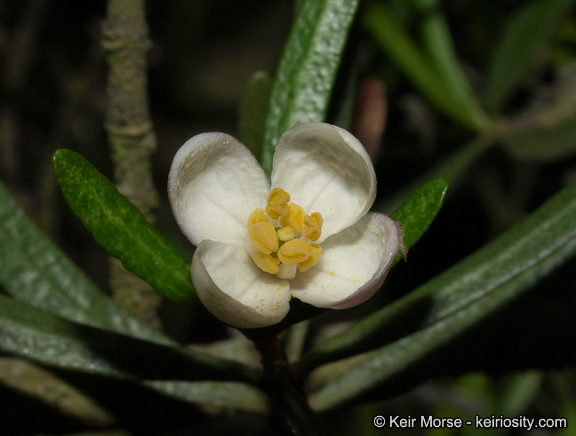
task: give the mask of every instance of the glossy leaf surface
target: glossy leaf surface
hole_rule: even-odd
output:
[[[359,351],[357,343],[352,338],[362,340],[370,336],[384,345],[338,378],[311,396],[313,405],[320,410],[331,408],[375,391],[390,383],[405,384],[413,383],[414,373],[423,373],[440,351],[450,352],[450,348],[444,348],[478,323],[497,312],[519,297],[576,252],[576,183],[573,183],[545,204],[526,220],[511,229],[495,241],[421,287],[404,298],[361,321],[333,341],[346,339],[350,347],[356,348],[351,354]],[[395,325],[402,326],[404,335],[401,339],[391,332]],[[403,373],[407,378],[400,381]],[[383,344],[397,340],[389,345]]]
[[[259,370],[230,360],[219,358],[193,350],[185,350],[179,347],[155,343],[84,325],[78,324],[7,297],[0,295],[0,349],[5,352],[28,358],[57,367],[110,377],[126,379],[189,380],[245,380],[256,381],[259,377]]]
[[[162,343],[173,343],[170,339],[151,326],[132,315],[114,302],[97,287],[34,223],[0,182],[0,282],[8,293],[18,300],[53,313],[76,322]]]
[[[190,262],[179,253],[175,249],[125,196],[120,193],[111,181],[104,176],[92,165],[80,155],[70,150],[60,149],[54,154],[53,162],[57,178],[65,198],[71,208],[102,247],[113,256],[121,260],[126,269],[134,273],[149,283],[158,291],[179,304],[196,308],[200,304],[192,284],[190,273]]]
[[[267,174],[271,173],[273,152],[277,142],[282,133],[295,125],[308,122],[324,121],[327,111],[337,73],[347,40],[349,30],[356,13],[359,0],[304,0],[298,3],[296,17],[287,40],[272,88],[265,125],[261,164]]]

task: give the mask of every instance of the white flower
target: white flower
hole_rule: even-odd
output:
[[[275,151],[270,185],[261,167],[247,148],[234,138],[224,133],[208,133],[197,135],[186,142],[176,154],[169,174],[168,189],[173,213],[182,231],[196,247],[191,268],[193,282],[200,299],[213,315],[232,326],[243,328],[263,327],[279,323],[287,314],[292,296],[316,307],[339,309],[355,306],[369,299],[380,287],[398,250],[401,239],[396,222],[383,214],[368,212],[376,196],[376,177],[370,159],[359,141],[345,130],[325,123],[310,123],[296,126],[281,136]]]

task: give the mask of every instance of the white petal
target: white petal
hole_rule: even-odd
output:
[[[355,306],[367,300],[379,289],[385,278],[391,264],[399,249],[399,232],[396,223],[387,216],[377,213],[369,213],[354,225],[325,241],[323,245],[324,251],[318,264],[304,273],[299,272],[295,279],[291,281],[291,291],[293,296],[309,304],[319,307],[337,309],[343,309]]]
[[[376,178],[373,166],[368,155],[360,142],[348,132],[338,127],[323,123],[310,123],[296,126],[285,133],[280,139],[274,155],[272,179],[272,188],[282,188],[291,195],[291,200],[303,207],[307,214],[314,212],[321,212],[324,222],[319,243],[353,224],[369,210],[373,203],[376,193]]]
[[[252,328],[263,327],[279,323],[287,314],[291,297],[289,283],[259,269],[242,247],[209,240],[204,240],[197,248],[194,254],[192,264],[192,279],[198,295],[201,301],[212,314],[222,321],[239,328]]]
[[[247,236],[247,220],[251,212],[256,208],[265,206],[269,188],[266,176],[257,161],[248,149],[233,137],[223,133],[205,133],[193,137],[180,148],[173,161],[168,180],[168,191],[173,213],[182,231],[194,245],[198,245],[202,240],[207,239],[243,245]]]

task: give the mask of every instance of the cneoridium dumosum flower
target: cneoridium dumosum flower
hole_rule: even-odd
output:
[[[369,211],[376,197],[376,178],[373,166],[364,148],[354,136],[339,127],[323,123],[310,123],[296,126],[282,135],[275,149],[270,185],[264,172],[250,151],[232,136],[222,133],[204,133],[193,137],[182,146],[173,160],[168,181],[169,198],[176,221],[184,234],[196,246],[191,267],[192,279],[199,297],[208,310],[220,320],[238,328],[258,328],[279,323],[287,315],[292,297],[320,308],[344,309],[358,305],[371,297],[382,284],[402,242],[400,226],[386,215]]]

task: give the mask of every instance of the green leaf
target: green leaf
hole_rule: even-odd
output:
[[[389,328],[387,323],[391,322],[385,315],[384,319],[386,323],[382,327],[378,324],[382,321],[378,314],[382,312],[387,313],[386,308],[362,321],[342,334],[329,338],[319,343],[310,350],[306,354],[297,364],[299,372],[306,373],[318,365],[366,351],[370,349],[373,339],[377,336],[382,340],[391,335],[393,339],[397,339],[405,329],[401,328]],[[442,206],[449,185],[443,178],[437,178],[429,181],[415,190],[409,197],[391,216],[395,220],[401,222],[404,233],[404,243],[407,249],[411,248],[422,236],[426,232]],[[401,309],[395,316],[399,318],[404,315],[405,309]],[[393,264],[394,265],[403,258],[399,253]],[[386,327],[389,332],[382,332]],[[408,310],[415,310],[409,306]],[[394,323],[397,318],[393,318]]]
[[[159,381],[155,380],[142,382],[144,385],[169,396],[184,401],[200,405],[225,409],[227,412],[231,409],[255,413],[265,414],[269,412],[269,401],[267,395],[260,390],[254,387],[244,383],[235,382],[205,381],[192,382],[184,381]]]
[[[89,425],[105,427],[113,425],[115,421],[114,416],[102,407],[94,400],[64,380],[51,373],[47,370],[22,359],[10,357],[0,357],[0,383],[8,387],[45,404],[57,410],[61,413],[72,417]]]
[[[450,77],[441,77],[447,71],[439,71],[435,68],[435,64],[428,55],[424,54],[411,38],[408,33],[397,21],[390,10],[381,3],[369,2],[363,13],[363,25],[372,35],[377,44],[389,55],[392,60],[420,90],[432,104],[456,121],[472,129],[480,129],[482,120],[477,110],[471,110],[473,103],[467,102],[470,106],[463,106],[459,88],[450,93],[454,86],[450,84]],[[432,53],[439,63],[444,62],[446,57],[453,57],[444,46],[444,51],[438,50]],[[449,70],[450,75],[454,75],[454,65]],[[450,90],[445,87],[448,83]]]
[[[61,368],[116,378],[139,380],[224,380],[256,382],[260,377],[260,371],[255,368],[233,361],[216,357],[197,351],[148,341],[76,323],[5,296],[0,295],[0,350],[9,353]]]
[[[431,9],[424,14],[421,25],[423,42],[428,56],[432,61],[446,90],[459,107],[463,109],[473,125],[480,128],[487,125],[488,119],[475,95],[462,69],[454,47],[447,23],[442,15],[431,6]]]
[[[175,249],[125,196],[121,194],[113,184],[80,155],[70,150],[60,149],[55,152],[53,162],[57,179],[66,200],[72,209],[101,246],[113,256],[121,260],[124,267],[152,285],[155,289],[177,303],[186,306],[198,308],[200,304],[192,284],[190,273],[190,262]]]
[[[267,111],[267,106],[270,95],[272,84],[272,80],[267,72],[263,71],[258,71],[252,75],[244,91],[240,105],[239,114],[239,127],[238,138],[242,142],[250,149],[255,156],[260,156],[264,132],[264,123]]]
[[[535,399],[542,385],[543,380],[543,376],[540,372],[532,371],[525,373],[512,375],[507,381],[505,388],[501,394],[495,400],[495,406],[493,409],[494,413],[501,413],[505,416],[517,416],[525,414],[530,405]]]
[[[435,354],[442,350],[454,361],[449,344],[523,294],[545,276],[576,253],[576,183],[573,183],[537,210],[534,214],[490,244],[402,299],[361,321],[344,334],[361,338],[371,335],[383,344],[394,336],[389,330],[395,326],[401,326],[406,334],[403,338],[377,349],[342,375],[313,394],[310,403],[318,410],[329,409],[376,392],[386,392],[387,386],[413,383],[415,375],[425,373],[432,364]],[[383,334],[383,338],[378,339],[377,331]],[[475,343],[469,343],[468,347],[475,347]]]
[[[282,55],[271,93],[265,125],[261,163],[266,173],[270,175],[272,167],[272,158],[276,144],[282,133],[295,125],[308,122],[324,121],[338,69],[347,40],[347,36],[359,4],[359,0],[301,0],[298,5],[296,17]]]
[[[285,340],[284,347],[287,360],[291,363],[296,362],[300,358],[306,342],[308,338],[309,325],[309,321],[304,321],[293,325],[287,330]]]
[[[148,324],[135,317],[119,306],[108,297],[34,224],[2,184],[0,184],[0,282],[6,291],[18,300],[77,322],[162,343],[173,343],[170,339]]]
[[[402,223],[404,234],[404,243],[407,249],[413,246],[419,240],[429,227],[436,216],[444,200],[449,184],[441,177],[427,182],[413,191],[409,197],[390,217]],[[307,319],[326,311],[300,302],[296,300],[291,303],[291,310],[281,325],[288,326]],[[333,346],[329,339],[319,344],[298,363],[300,370],[304,370],[310,365],[317,365],[319,361],[325,362],[331,360]],[[393,266],[402,259],[402,255],[398,254],[397,258],[393,262]],[[338,344],[334,348],[339,349]]]
[[[487,75],[486,103],[490,112],[495,113],[501,108],[521,81],[531,69],[531,65],[538,50],[550,36],[560,18],[564,15],[567,9],[573,2],[572,0],[538,0],[528,4],[511,19],[496,50]]]
[[[439,211],[443,203],[448,187],[448,182],[442,178],[438,178],[429,181],[415,190],[403,204],[390,217],[401,223],[404,234],[404,244],[407,249],[411,248],[423,235],[429,227]],[[403,256],[399,253],[394,261],[393,265],[397,263]]]
[[[242,380],[254,383],[261,378],[259,370],[233,361],[178,347],[154,343],[74,323],[49,313],[0,295],[0,350],[45,364],[68,370],[78,371],[101,376],[130,380],[179,400],[208,406],[262,413],[267,413],[267,397],[258,388],[233,380]]]

